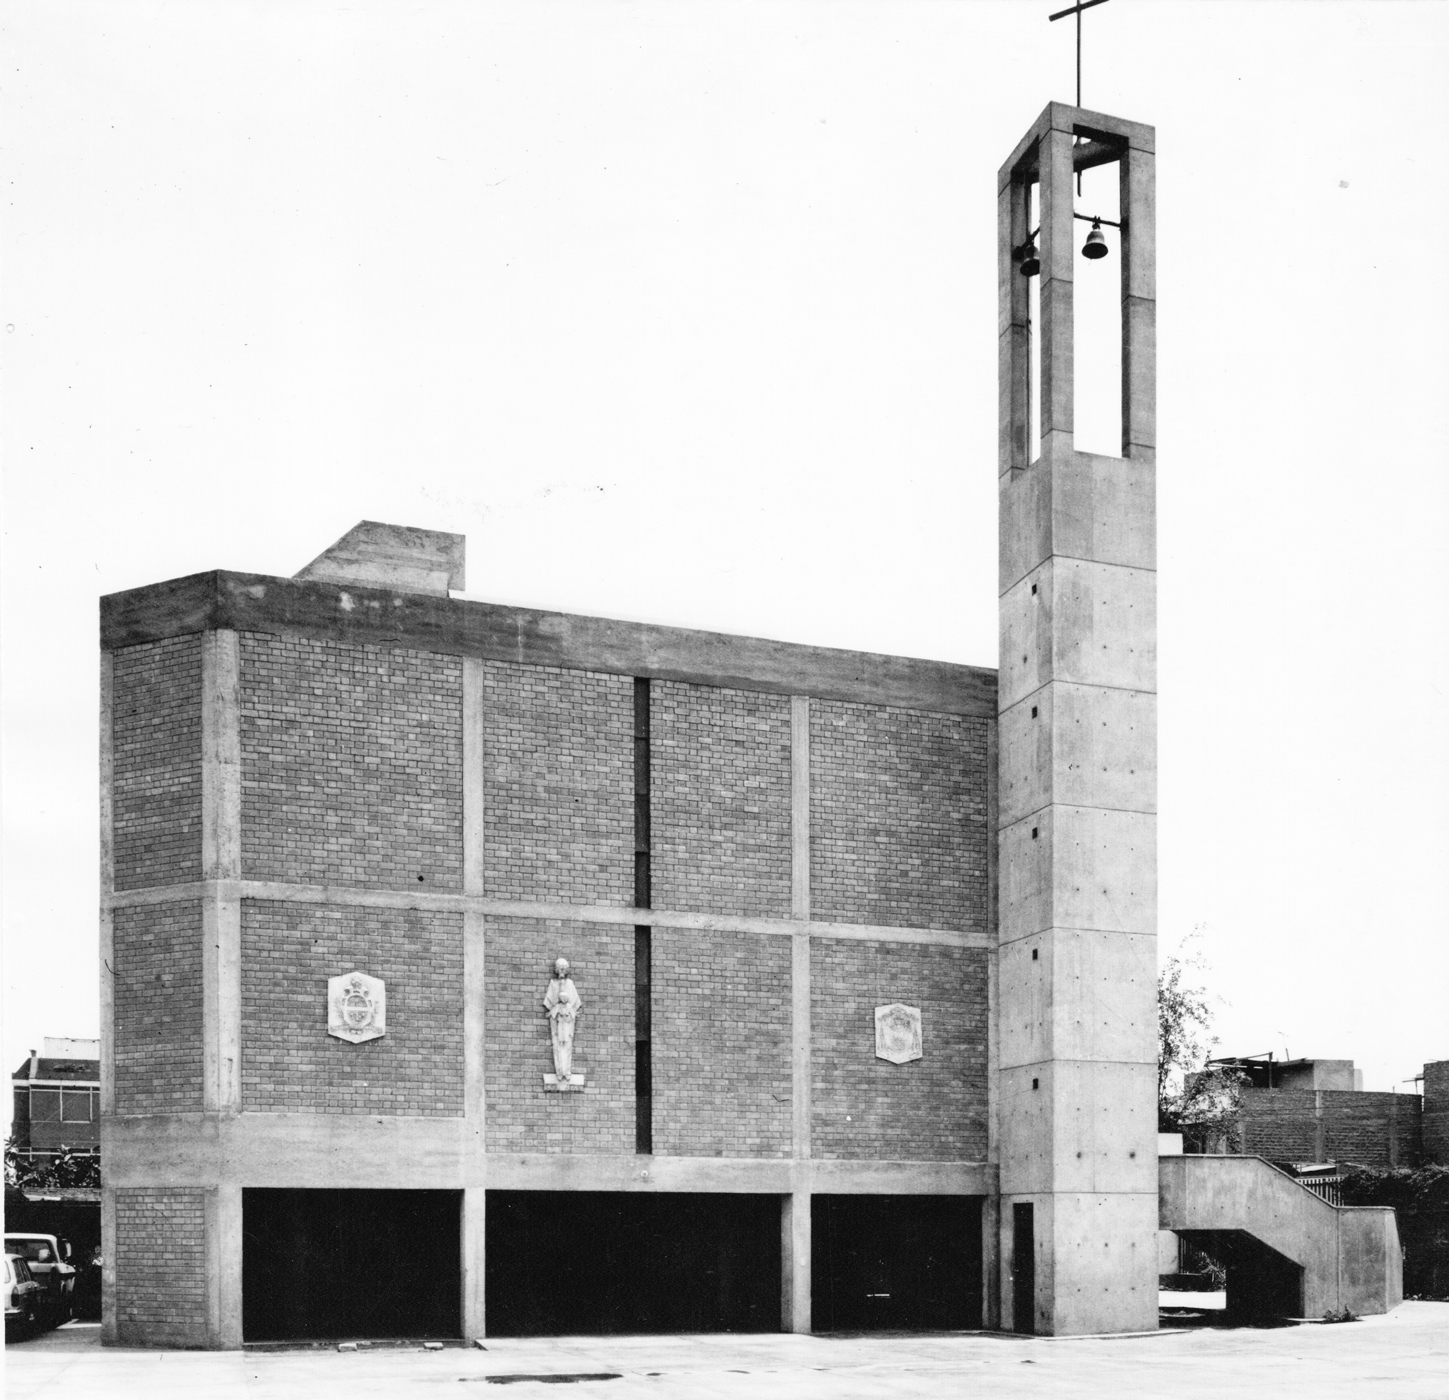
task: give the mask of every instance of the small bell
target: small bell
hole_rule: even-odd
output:
[[[1085,258],[1093,260],[1104,258],[1108,255],[1109,249],[1102,231],[1100,219],[1094,219],[1081,253]]]
[[[1040,261],[1038,252],[1034,241],[1029,241],[1023,249],[1020,269],[1021,275],[1028,278],[1038,275],[1040,271]]]

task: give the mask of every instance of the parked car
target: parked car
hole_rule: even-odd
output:
[[[76,1270],[70,1262],[71,1248],[70,1243],[53,1235],[7,1232],[4,1238],[6,1251],[23,1259],[35,1281],[42,1285],[44,1319],[56,1326],[73,1316]]]
[[[4,1277],[0,1286],[4,1293],[6,1338],[37,1329],[44,1306],[44,1287],[31,1276],[26,1259],[6,1252],[4,1260]]]

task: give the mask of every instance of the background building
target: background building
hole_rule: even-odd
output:
[[[54,1157],[65,1147],[78,1154],[93,1155],[100,1150],[100,1040],[45,1037],[40,1054],[33,1052],[12,1075],[14,1102],[12,1144],[21,1158]]]

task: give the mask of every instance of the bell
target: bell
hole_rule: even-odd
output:
[[[1094,260],[1106,257],[1109,251],[1101,226],[1100,219],[1094,219],[1081,253],[1085,258]]]
[[[1029,241],[1023,250],[1020,268],[1021,275],[1029,278],[1037,275],[1040,271],[1040,261],[1038,251],[1033,240]]]

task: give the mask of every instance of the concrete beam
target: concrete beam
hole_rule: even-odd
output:
[[[217,571],[110,595],[101,600],[102,645],[108,649],[208,630],[252,631],[372,644],[523,664],[676,680],[705,685],[878,704],[925,711],[989,717],[995,713],[994,671],[984,668],[527,609],[387,589]]]

